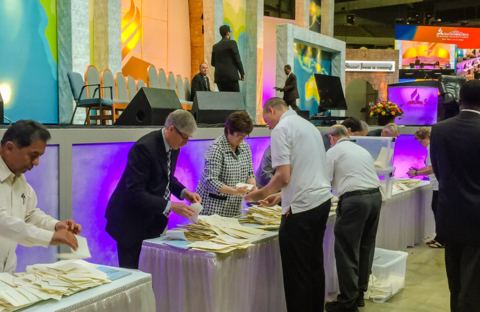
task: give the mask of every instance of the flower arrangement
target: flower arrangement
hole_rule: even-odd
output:
[[[390,101],[386,100],[382,100],[375,104],[370,106],[369,112],[369,116],[372,117],[389,118],[393,119],[396,117],[403,115],[403,110],[396,104]]]

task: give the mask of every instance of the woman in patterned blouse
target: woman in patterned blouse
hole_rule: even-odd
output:
[[[210,215],[217,214],[227,217],[240,216],[242,196],[248,192],[247,187],[235,187],[239,183],[247,183],[255,186],[255,179],[253,171],[252,156],[249,145],[244,142],[244,138],[252,132],[253,128],[253,122],[247,113],[243,111],[239,111],[229,115],[225,121],[224,134],[217,138],[207,151],[205,157],[205,166],[199,183],[197,187],[197,191],[202,198],[202,204],[204,208],[202,214]]]

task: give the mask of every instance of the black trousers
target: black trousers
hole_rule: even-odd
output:
[[[450,292],[450,304],[452,312],[480,312],[480,246],[469,246],[453,243],[446,242],[445,249],[446,270]]]
[[[282,216],[279,232],[279,239],[283,273],[284,285],[287,308],[288,312],[316,312],[323,311],[325,292],[325,280],[323,254],[323,241],[326,224],[332,201],[328,200],[317,207],[308,211],[300,213],[292,214]]]
[[[351,308],[356,307],[356,299],[367,290],[369,278],[373,261],[376,235],[377,231],[382,200],[379,190],[373,193],[354,195],[343,198],[339,201],[334,232],[335,234],[335,254],[340,293],[337,298],[337,301],[347,308]]]
[[[117,242],[117,249],[119,264],[120,267],[134,269],[138,269],[140,252],[141,252],[142,241],[132,244],[125,245]]]
[[[437,227],[439,223],[437,210],[438,206],[438,191],[436,191],[434,190],[432,194],[432,199],[431,206],[434,216],[436,232],[437,232],[435,239],[438,242],[443,245],[444,243],[444,241],[442,237],[438,234]]]
[[[228,81],[217,81],[216,83],[219,90],[220,91],[238,92],[240,91],[239,87],[239,83],[238,80],[232,80]]]
[[[288,106],[292,107],[292,109],[294,109],[297,113],[299,110],[299,109],[296,103],[296,99],[292,100],[287,100],[289,101],[285,100],[285,102],[286,102]]]

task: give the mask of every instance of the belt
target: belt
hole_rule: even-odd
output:
[[[227,196],[223,196],[211,193],[210,194],[209,192],[208,197],[213,198],[219,200],[225,200],[225,202],[228,198]]]
[[[373,194],[379,192],[379,188],[373,188],[375,189],[358,190],[344,193],[344,194],[340,196],[339,200],[342,200],[349,197],[358,195]]]

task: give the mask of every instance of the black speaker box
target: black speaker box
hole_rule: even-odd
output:
[[[174,90],[166,89],[142,87],[137,93],[125,110],[120,116],[116,122],[116,125],[137,125],[141,126],[148,125],[164,125],[166,118],[170,112],[181,108],[180,102]]]
[[[234,111],[245,111],[245,104],[242,95],[238,92],[220,92],[196,91],[192,109],[192,113],[193,113],[197,122],[203,124],[223,124],[227,116]]]

